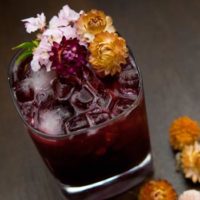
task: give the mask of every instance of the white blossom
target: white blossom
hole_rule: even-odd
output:
[[[34,17],[22,20],[25,24],[26,29],[28,33],[34,32],[38,30],[42,30],[43,32],[38,35],[37,37],[40,41],[39,46],[33,50],[33,58],[31,62],[31,66],[33,71],[37,71],[40,70],[41,66],[43,65],[45,66],[47,71],[50,71],[52,62],[49,59],[52,46],[54,42],[59,43],[60,43],[63,37],[67,39],[72,39],[77,38],[79,39],[76,28],[73,24],[80,16],[81,12],[79,13],[78,13],[73,10],[67,5],[65,5],[60,11],[57,16],[55,16],[50,20],[49,25],[46,29],[46,18],[44,14],[38,14],[36,18],[34,18]]]
[[[54,44],[52,43],[55,42],[60,43],[63,37],[63,36],[67,39],[72,39],[77,37],[76,33],[76,29],[70,26],[66,26],[68,27],[63,27],[55,29],[48,29],[44,32],[43,36],[47,38],[47,39],[50,44]]]
[[[45,37],[43,37],[38,47],[34,50],[33,54],[33,58],[31,62],[31,67],[33,71],[37,71],[42,67],[40,66],[45,65],[48,72],[49,70],[50,72],[51,61],[49,59],[50,56],[49,53],[51,50],[51,44],[49,43],[47,38]]]
[[[34,32],[38,30],[43,30],[45,28],[46,24],[46,18],[44,14],[45,13],[40,13],[42,14],[37,14],[37,17],[33,17],[25,19],[24,19],[21,21],[25,23],[26,32],[27,31],[29,33]]]
[[[49,29],[55,29],[61,27],[68,26],[69,25],[68,21],[61,19],[56,16],[55,16],[50,20],[49,25]]]
[[[80,14],[71,9],[68,5],[65,5],[61,10],[58,15],[59,19],[62,19],[68,21],[68,23],[76,21],[80,16]]]
[[[200,200],[200,192],[196,190],[189,190],[184,192],[182,193],[184,194],[180,195],[180,196],[178,200]]]

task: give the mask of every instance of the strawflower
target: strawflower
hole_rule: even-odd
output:
[[[112,24],[112,19],[110,16],[106,16],[104,12],[102,11],[96,10],[92,10],[90,11],[82,14],[76,23],[77,31],[77,32],[84,41],[90,42],[94,39],[95,35],[102,32],[115,32],[115,29],[113,25]]]
[[[50,58],[49,58],[52,63],[52,64],[51,68],[57,71],[61,76],[65,76],[76,73],[82,67],[87,64],[87,55],[88,53],[86,47],[80,44],[78,39],[77,38],[73,39],[68,39],[68,40],[64,37],[63,37],[61,42],[59,43],[54,42],[50,53]]]
[[[141,189],[140,188],[139,196],[138,200],[177,200],[177,195],[174,189],[170,183],[168,181],[164,180],[152,180],[143,185]]]
[[[128,56],[128,51],[125,40],[121,37],[120,37],[115,33],[114,33],[103,32],[96,35],[94,41],[90,43],[89,48],[90,54],[89,61],[94,69],[96,70],[96,72],[104,76],[109,75],[113,76],[114,75],[120,72],[121,72],[121,66],[126,63],[126,59]]]
[[[179,200],[200,200],[200,192],[196,190],[188,190],[184,192],[183,192],[178,199]]]
[[[175,120],[172,124],[169,131],[170,135],[170,143],[174,150],[181,150],[185,147],[184,146],[192,144],[197,140],[199,140],[200,136],[200,127],[197,121],[195,121],[190,118],[186,116],[184,116]]]
[[[193,181],[191,182],[198,183],[196,182],[200,183],[200,144],[197,142],[196,141],[193,145],[189,145],[184,147],[183,151],[182,151],[180,156],[178,162],[180,162],[181,167],[186,178],[190,179]]]

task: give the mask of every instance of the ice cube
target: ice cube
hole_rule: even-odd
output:
[[[128,70],[122,71],[119,77],[119,84],[118,89],[119,93],[123,95],[125,97],[130,97],[132,99],[136,99],[138,94],[139,88],[139,80],[138,71],[137,73],[136,69],[130,69]]]
[[[56,108],[59,114],[64,120],[65,121],[72,117],[74,114],[74,110],[73,108],[68,101],[64,101],[66,102],[61,102],[53,108],[55,108],[55,110]]]
[[[79,91],[75,91],[72,96],[71,99],[72,104],[77,108],[83,110],[84,110],[88,109],[93,102],[94,98],[94,96],[92,92],[87,86],[83,86],[81,90]]]
[[[115,114],[115,116],[122,113],[124,111],[131,107],[131,105],[132,105],[134,101],[130,99],[120,98],[116,101],[116,102],[114,106],[112,112],[114,116]]]
[[[34,92],[32,88],[30,86],[26,81],[23,81],[17,85],[15,89],[15,93],[18,101],[23,103],[26,102],[32,101],[34,98]]]
[[[100,109],[97,108],[87,113],[87,115],[92,125],[97,125],[104,122],[109,120],[110,118],[111,120],[110,114],[107,112],[105,112]]]
[[[20,109],[23,115],[23,116],[27,122],[31,124],[32,120],[36,115],[35,116],[36,112],[36,108],[33,104],[32,102],[25,102],[21,104],[20,105]]]
[[[88,121],[85,115],[83,114],[81,114],[73,118],[67,123],[66,124],[66,129],[70,131],[71,132],[81,130],[89,127],[90,126]]]
[[[63,123],[64,118],[63,117],[60,113],[60,109],[56,108],[58,109],[50,110],[44,110],[39,113],[39,123],[38,127],[42,132],[43,130],[46,134],[53,135],[57,135],[64,134],[63,125],[64,121]]]
[[[98,93],[98,97],[97,104],[103,109],[107,109],[109,106],[112,100],[112,98],[111,94],[108,94],[110,93],[106,91],[102,91]]]
[[[58,81],[57,79],[53,81],[53,87],[55,98],[62,101],[65,100],[67,100],[71,95],[74,89],[72,86],[65,82],[63,82],[59,80]]]
[[[42,109],[51,108],[54,102],[53,95],[53,91],[49,89],[50,90],[42,90],[37,92],[39,93],[37,93],[35,98],[35,102],[39,108],[40,109]]]
[[[52,81],[55,79],[56,75],[54,71],[47,72],[45,69],[41,69],[41,70],[34,72],[31,73],[29,77],[29,78],[26,79],[27,83],[28,84],[34,89],[35,93],[39,93],[37,92],[43,90],[48,90],[51,86]]]
[[[89,67],[84,67],[82,73],[83,71],[83,78],[87,83],[91,87],[96,90],[98,90],[99,87],[102,87],[102,84],[100,80],[98,79],[100,78],[97,78]]]

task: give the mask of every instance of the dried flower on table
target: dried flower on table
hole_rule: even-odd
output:
[[[192,182],[196,183],[199,182],[200,184],[200,143],[196,142],[192,145],[185,146],[181,154],[180,159],[181,167],[186,178],[188,178],[192,180]]]
[[[184,192],[180,195],[180,196],[178,200],[200,200],[200,192],[196,190],[189,190]]]
[[[200,137],[200,127],[197,121],[195,121],[190,118],[186,116],[184,116],[175,120],[172,124],[170,128],[170,143],[174,150],[181,150],[183,149],[185,145],[189,145],[194,143],[197,139],[198,141]]]
[[[141,189],[139,193],[139,200],[177,200],[177,196],[176,192],[172,186],[168,181],[164,180],[152,180],[144,184],[144,185]]]

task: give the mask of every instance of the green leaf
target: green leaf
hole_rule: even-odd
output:
[[[39,41],[37,40],[32,40],[34,41],[26,42],[25,42],[11,49],[15,50],[20,49],[24,50],[22,52],[17,59],[16,62],[18,64],[28,57],[32,55],[33,53],[34,48],[38,47],[39,43]]]
[[[32,49],[37,47],[39,45],[39,41],[38,40],[34,40],[30,42],[25,42],[11,49],[14,49],[12,50],[23,49],[31,49],[32,51]]]
[[[20,62],[21,62],[27,58],[28,57],[32,55],[32,50],[27,50],[23,52],[19,55],[19,56],[16,61],[16,64],[20,64]]]

